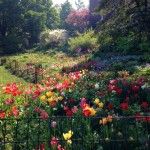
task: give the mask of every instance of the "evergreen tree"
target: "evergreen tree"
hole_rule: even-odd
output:
[[[68,0],[63,4],[61,6],[60,14],[61,24],[61,28],[66,29],[70,28],[69,27],[69,26],[66,22],[66,20],[68,16],[72,10],[72,6],[70,2]]]
[[[39,0],[33,1],[35,0],[29,0],[29,2],[26,1],[27,5],[26,9],[25,7],[25,11],[24,20],[25,20],[24,27],[24,32],[29,33],[30,38],[30,44],[37,43],[39,40],[39,34],[46,28],[57,28],[59,20],[57,12],[55,8],[53,7],[52,6],[52,1],[50,0]]]
[[[1,47],[0,51],[2,51],[6,53],[6,51],[9,53],[17,51],[25,47],[23,46],[24,38],[27,44],[28,42],[31,48],[35,43],[38,43],[39,39],[40,32],[47,28],[54,29],[54,28],[58,28],[60,23],[60,19],[59,14],[56,8],[52,6],[52,0],[0,0],[0,47]]]
[[[23,18],[22,14],[21,1],[19,0],[1,0],[0,3],[0,44],[1,50],[3,50],[5,52],[9,52],[9,50],[14,51],[16,51],[19,47],[20,39],[21,41],[22,31]]]

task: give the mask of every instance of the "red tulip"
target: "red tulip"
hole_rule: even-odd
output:
[[[139,91],[140,87],[137,85],[133,85],[132,87],[132,91],[136,93]]]
[[[11,110],[11,111],[14,116],[14,117],[18,117],[19,115],[19,109],[15,106],[13,106]]]
[[[144,117],[143,121],[146,122],[150,122],[150,117],[148,116],[146,117]]]
[[[58,138],[54,137],[53,136],[50,142],[51,146],[54,148],[56,148],[59,142]]]
[[[111,103],[109,103],[107,107],[108,107],[109,110],[112,110],[113,108],[113,104]]]
[[[40,112],[40,119],[45,120],[47,120],[49,116],[47,112],[43,110]]]
[[[85,117],[89,117],[91,115],[91,111],[88,109],[83,109],[83,114]]]
[[[141,103],[141,107],[145,109],[148,108],[149,105],[148,102],[144,101]]]
[[[118,95],[121,95],[122,93],[122,89],[120,88],[116,88],[116,90],[115,90]]]
[[[14,99],[13,99],[9,98],[11,99],[6,99],[4,103],[7,105],[12,105],[14,103]]]
[[[17,83],[12,83],[14,84],[7,84],[6,87],[3,88],[5,93],[7,94],[11,94],[12,96],[16,96],[22,94],[22,91],[20,91],[17,85],[15,84]]]
[[[66,116],[71,117],[73,116],[73,113],[70,109],[66,111]]]
[[[120,104],[120,108],[125,111],[128,110],[128,106],[129,107],[128,103],[124,102]]]
[[[6,115],[5,111],[1,111],[0,109],[0,119],[4,119],[6,116]]]

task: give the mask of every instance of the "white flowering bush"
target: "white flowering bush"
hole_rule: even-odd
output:
[[[69,36],[67,31],[62,29],[59,29],[55,30],[47,30],[42,32],[40,36],[40,44],[43,46],[49,46],[54,47],[60,45],[64,43],[68,40]]]

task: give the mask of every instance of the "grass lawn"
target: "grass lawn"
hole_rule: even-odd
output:
[[[10,74],[4,67],[0,66],[0,84],[4,84],[16,82],[21,82],[23,84],[27,84],[24,80],[15,76]]]
[[[57,73],[64,67],[71,67],[79,63],[80,63],[84,62],[87,58],[89,56],[85,55],[75,57],[69,56],[62,52],[58,52],[54,54],[45,54],[41,52],[30,52],[26,53],[25,53],[12,56],[7,56],[7,57],[10,61],[15,60],[17,60],[19,63],[19,67],[20,65],[23,69],[27,63],[39,64],[43,64],[42,65],[47,71],[49,75],[51,75]]]

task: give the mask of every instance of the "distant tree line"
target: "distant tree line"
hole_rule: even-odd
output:
[[[76,0],[77,11],[73,9],[72,6],[68,0],[60,6],[53,6],[52,0],[1,0],[0,3],[0,53],[11,53],[16,52],[36,46],[39,42],[41,32],[46,30],[63,29],[69,31],[70,35],[78,35],[75,33],[79,32],[82,33],[86,31],[90,28],[93,28],[99,35],[100,50],[108,51],[114,51],[126,52],[134,50],[142,51],[146,51],[150,52],[150,1],[148,0],[91,0],[89,4],[99,3],[99,8],[97,4],[94,9],[92,4],[92,11],[86,9],[82,1],[83,0]]]

